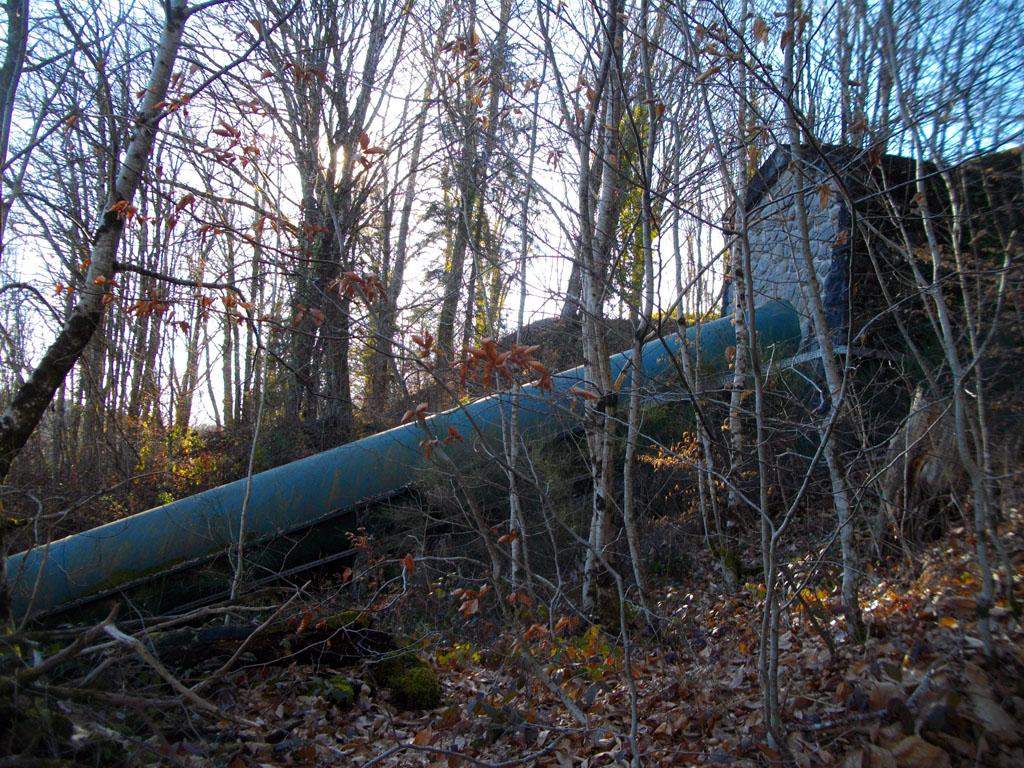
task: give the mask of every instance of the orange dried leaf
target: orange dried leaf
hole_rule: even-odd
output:
[[[574,617],[563,616],[556,622],[555,629],[556,632],[572,632],[580,625],[580,618]]]
[[[509,604],[513,606],[520,604],[525,607],[529,607],[533,604],[531,598],[523,591],[519,590],[510,594],[506,599]]]
[[[546,637],[549,633],[549,632],[545,626],[536,623],[529,627],[524,634],[524,640],[529,641],[538,638]]]
[[[823,183],[818,186],[818,196],[820,207],[824,208],[828,207],[831,197],[832,192],[830,184],[826,183]]]
[[[196,198],[194,194],[189,193],[184,196],[176,203],[175,210],[176,213],[180,213],[184,208],[195,204]]]
[[[544,376],[549,376],[549,369],[543,364],[536,360],[528,360],[526,364],[528,368]]]
[[[754,19],[753,26],[753,33],[756,41],[763,43],[767,43],[769,38],[769,28],[767,23],[763,18],[758,16]]]
[[[573,394],[588,400],[595,401],[599,400],[600,396],[588,390],[574,386],[569,389],[569,393]]]
[[[699,84],[713,77],[721,71],[721,67],[716,65],[709,68],[695,79],[694,84]]]

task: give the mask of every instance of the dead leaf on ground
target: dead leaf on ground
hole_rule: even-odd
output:
[[[1020,727],[1006,712],[998,702],[985,674],[980,668],[972,664],[967,666],[965,673],[969,682],[967,691],[975,717],[988,736],[1007,744],[1016,744],[1020,739]]]
[[[862,748],[851,750],[844,759],[842,768],[897,768],[896,759],[890,751],[873,744],[867,744]]]
[[[890,749],[898,768],[949,768],[950,762],[948,754],[941,748],[924,740],[920,736],[912,735],[906,737]]]

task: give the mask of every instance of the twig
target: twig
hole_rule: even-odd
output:
[[[117,706],[151,710],[155,709],[181,706],[182,701],[177,697],[171,698],[165,697],[155,698],[136,696],[105,690],[35,683],[31,686],[31,690],[57,698],[86,702],[102,701]]]
[[[263,382],[261,386],[257,376],[256,386],[260,386],[260,394],[249,454],[245,489],[239,519],[239,526],[236,544],[234,551],[234,571],[230,588],[230,600],[235,600],[241,586],[245,568],[245,542],[249,507],[253,485],[253,477],[259,436],[263,418],[270,361],[269,356],[264,356],[264,371]],[[226,614],[224,618],[225,625],[229,624],[230,616]]]
[[[814,631],[822,639],[826,646],[830,657],[830,663],[835,664],[837,657],[837,650],[832,637],[821,623],[816,615],[817,605],[810,604],[802,595],[802,590],[797,583],[786,563],[780,563],[780,571],[784,579],[793,591],[796,598],[804,608],[804,614],[808,619]]]
[[[181,615],[167,617],[157,623],[145,628],[145,633],[150,634],[157,632],[161,632],[178,625],[191,623],[197,620],[233,612],[262,612],[268,610],[274,606],[236,606],[228,604],[224,605],[205,606]],[[134,620],[130,623],[141,623],[141,620]],[[123,625],[128,626],[129,622],[125,621]]]
[[[115,663],[115,658],[111,655],[104,659],[77,683],[84,687],[88,686],[101,675],[112,665]]]
[[[946,659],[939,659],[932,663],[929,667],[911,695],[906,702],[908,708],[912,710],[916,707],[918,700],[929,688],[932,675]]]
[[[862,713],[853,714],[846,717],[805,725],[795,724],[787,726],[788,732],[817,732],[878,719],[891,714],[889,708],[884,708]],[[922,695],[929,689],[932,675],[946,659],[938,659],[929,667],[911,695],[907,699],[905,703],[908,710],[913,711]]]
[[[787,732],[814,732],[832,729],[869,721],[886,716],[889,712],[888,708],[861,713],[853,714],[847,717],[810,724],[793,724],[787,725]]]
[[[384,761],[389,757],[405,749],[405,745],[395,745],[371,760],[363,764],[360,768],[369,768]]]
[[[542,750],[509,760],[498,762],[489,762],[472,757],[460,751],[410,743],[395,745],[362,765],[361,768],[369,768],[382,762],[389,757],[402,751],[408,750],[455,757],[460,760],[482,768],[510,768],[530,762],[550,753],[558,746],[560,740],[556,739]]]
[[[116,261],[114,265],[114,272],[130,272],[178,286],[194,288],[203,288],[211,290],[221,290],[233,292],[240,297],[242,301],[247,301],[244,293],[234,285],[229,283],[198,281],[179,278],[129,263]]]
[[[34,667],[23,669],[16,673],[15,678],[20,685],[28,684],[42,676],[66,661],[74,657],[99,634],[105,631],[115,619],[119,609],[119,604],[115,604],[104,621],[83,633],[69,645],[53,654]]]
[[[232,655],[221,667],[191,688],[194,693],[198,693],[227,673],[255,637],[274,622],[293,601],[310,585],[308,581],[284,603],[280,606],[241,643]]]
[[[589,725],[588,718],[572,700],[560,686],[554,683],[543,668],[526,649],[520,649],[519,656],[529,668],[531,672],[542,682],[549,691],[557,697],[576,721],[585,726]]]
[[[186,700],[205,712],[221,717],[227,717],[215,705],[199,696],[174,677],[164,666],[138,639],[124,633],[115,626],[111,624],[104,626],[104,631],[114,639],[130,647],[171,686],[171,688]],[[250,726],[256,726],[252,722],[239,718],[232,718]]]

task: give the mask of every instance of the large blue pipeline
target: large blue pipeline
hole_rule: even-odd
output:
[[[187,569],[222,555],[237,539],[247,481],[243,479],[14,555],[6,562],[12,589],[12,608],[15,616],[46,616],[133,587],[171,571]],[[444,452],[461,467],[486,456],[485,446],[493,450],[499,445],[513,400],[511,392],[504,392],[254,475],[246,519],[246,542],[266,541],[308,528],[361,505],[395,495],[413,485],[421,472],[435,463],[420,444],[431,435],[444,440],[452,427],[463,439],[450,442]],[[579,427],[582,404],[570,388],[585,386],[584,369],[579,367],[552,376],[553,389],[543,393],[532,385],[522,388],[519,423],[523,438],[532,442],[556,437]],[[759,308],[756,320],[759,344],[777,357],[792,353],[799,341],[800,325],[796,310],[787,303],[771,303]],[[692,354],[699,340],[703,373],[723,372],[736,337],[730,320],[726,318],[688,328],[686,348]],[[677,334],[648,342],[642,349],[642,372],[645,388],[666,385],[676,373],[683,342]],[[612,377],[621,377],[624,392],[633,376],[630,351],[611,357]]]

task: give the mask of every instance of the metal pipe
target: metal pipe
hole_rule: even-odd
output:
[[[186,569],[224,554],[236,539],[246,480],[242,479],[9,557],[7,567],[12,589],[12,608],[15,616],[46,616],[115,593],[173,571]],[[252,476],[246,540],[265,541],[307,528],[358,506],[394,495],[414,484],[421,472],[435,464],[420,445],[430,435],[443,440],[452,428],[464,438],[445,446],[448,456],[462,467],[487,456],[485,449],[500,450],[503,421],[507,422],[512,400],[510,393],[502,392],[414,423],[406,424]],[[568,390],[586,385],[582,366],[553,376],[553,390],[541,393],[534,385],[524,386],[519,421],[522,436],[529,442],[553,438],[579,427],[583,403]],[[759,308],[757,316],[758,339],[763,348],[777,347],[776,355],[790,354],[797,347],[801,330],[797,313],[790,304],[775,302]],[[669,355],[679,355],[683,345],[678,334],[648,342],[642,350],[646,388],[665,387],[677,370]],[[698,327],[705,374],[727,369],[727,350],[735,345],[735,334],[729,317]],[[611,357],[612,376],[628,389],[631,371],[629,351]],[[686,333],[689,348],[698,342],[696,325]]]

